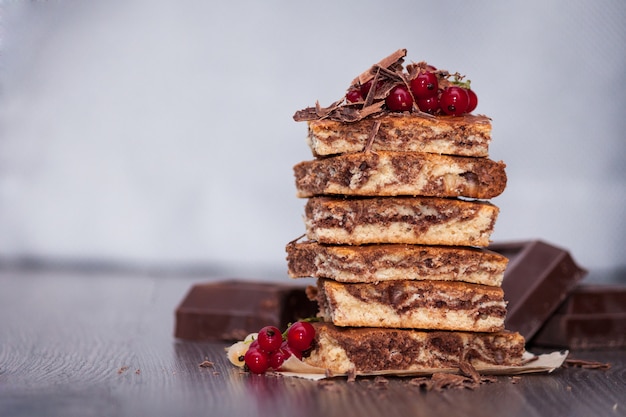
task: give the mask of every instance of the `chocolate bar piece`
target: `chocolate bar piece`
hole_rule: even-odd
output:
[[[532,241],[492,244],[488,248],[509,258],[509,264],[505,271],[502,285],[505,300],[508,301],[505,328],[512,331],[517,331],[529,341],[533,337],[546,321],[558,308],[581,279],[586,275],[587,271],[577,265],[567,251],[539,240]]]
[[[549,319],[532,340],[532,345],[575,349],[588,349],[621,348],[626,347],[626,286],[606,285],[581,285],[576,288],[559,308],[555,314]]]
[[[194,284],[176,310],[175,337],[190,340],[242,340],[249,333],[256,332],[265,326],[272,325],[284,330],[288,324],[299,319],[315,316],[318,310],[317,303],[309,300],[305,293],[305,286],[236,280]]]

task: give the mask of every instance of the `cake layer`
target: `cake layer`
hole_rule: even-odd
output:
[[[318,279],[317,298],[321,317],[337,326],[430,329],[492,332],[504,329],[506,306],[501,288],[460,282],[436,281],[384,281],[376,284],[368,283],[342,283],[327,279]]]
[[[294,167],[298,197],[310,197],[316,195],[332,194],[356,196],[390,196],[407,195],[411,196],[462,197],[485,199],[496,197],[504,191],[507,181],[504,163],[484,158],[463,157],[417,152],[397,152],[382,151],[378,152],[360,152],[301,162]]]
[[[368,118],[350,123],[344,123],[328,119],[309,121],[307,141],[314,155],[328,155],[363,151],[374,132],[375,136],[370,149],[376,151],[388,150],[395,151],[409,151],[481,157],[488,156],[488,150],[491,139],[491,120],[483,115],[446,116],[428,117],[416,114],[392,113],[373,118]],[[376,132],[374,124],[380,120],[380,126]]]
[[[305,209],[306,234],[308,239],[329,244],[405,243],[410,244],[476,246],[487,246],[498,214],[498,208],[488,202],[426,197],[403,197],[357,198],[348,199],[325,197],[313,197],[308,199]]]
[[[522,364],[522,358],[525,348],[524,338],[517,333],[506,332],[484,333],[451,332],[445,331],[422,331],[380,328],[339,328],[327,323],[314,323],[316,331],[316,344],[310,355],[303,360],[310,365],[327,369],[332,374],[364,373],[395,370],[417,371],[424,369],[437,369],[458,368],[465,363],[469,363],[475,367],[496,365],[513,366]]]
[[[434,246],[395,244],[363,245],[325,245],[310,241],[306,242],[291,242],[287,247],[288,274],[292,277],[330,278],[340,282],[375,282],[391,280],[426,280],[459,281],[500,287],[508,260],[505,256],[488,250],[468,247]]]

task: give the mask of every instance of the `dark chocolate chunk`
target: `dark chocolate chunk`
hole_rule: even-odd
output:
[[[539,346],[575,349],[590,349],[621,348],[626,347],[626,286],[606,285],[579,285],[569,296],[556,312],[538,332],[532,341],[532,345]]]
[[[288,324],[299,319],[315,316],[318,310],[317,304],[307,298],[304,285],[295,285],[235,280],[194,284],[176,310],[175,337],[190,340],[242,340],[247,334],[259,331],[263,326],[273,325],[284,331]]]
[[[509,263],[504,275],[502,286],[505,300],[508,301],[505,328],[512,331],[517,331],[528,340],[532,338],[547,320],[558,308],[581,279],[586,275],[587,271],[577,265],[567,251],[538,240],[513,243],[492,244],[488,248],[509,258]]]

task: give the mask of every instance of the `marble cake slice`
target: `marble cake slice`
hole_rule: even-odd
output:
[[[448,116],[427,117],[423,115],[391,113],[378,117],[364,119],[356,122],[346,123],[327,119],[308,121],[308,131],[307,142],[314,156],[329,155],[343,153],[360,152],[364,150],[372,134],[375,133],[370,149],[374,151],[390,150],[395,151],[410,151],[481,157],[488,156],[492,128],[491,121],[488,117],[480,115]],[[379,128],[374,132],[376,122],[380,122]]]
[[[306,235],[308,239],[328,244],[402,243],[410,244],[476,246],[488,246],[499,210],[490,202],[428,197],[334,198],[322,196],[309,198],[305,207],[305,217]]]
[[[313,366],[327,369],[329,374],[366,374],[381,371],[414,371],[431,370],[435,372],[440,369],[452,370],[459,369],[465,362],[476,368],[498,366],[518,366],[522,364],[525,350],[525,340],[519,333],[506,331],[490,333],[479,333],[448,331],[422,331],[402,329],[378,328],[340,328],[328,323],[313,323],[316,331],[315,347],[304,361]]]
[[[387,196],[407,195],[412,196],[461,197],[484,199],[489,199],[500,195],[506,187],[507,180],[504,162],[496,162],[490,159],[444,155],[420,152],[375,151],[344,154],[331,157],[301,162],[294,167],[298,197],[310,197],[316,195]]]
[[[341,282],[375,282],[393,280],[426,280],[459,281],[500,287],[509,258],[495,252],[481,248],[467,247],[393,244],[351,245],[325,245],[310,241],[305,242],[292,242],[287,245],[288,274],[293,278],[304,277],[329,278]]]
[[[378,283],[342,283],[328,279],[318,279],[316,297],[320,310],[319,314],[324,320],[343,327],[378,327],[453,330],[481,332],[491,332],[503,330],[506,313],[506,304],[502,289],[497,287],[459,282],[437,281],[385,281]],[[311,297],[314,289],[309,289]]]

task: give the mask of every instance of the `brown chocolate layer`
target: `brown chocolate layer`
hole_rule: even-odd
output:
[[[248,334],[271,324],[283,330],[288,324],[302,318],[312,317],[317,314],[317,304],[307,298],[304,286],[232,280],[197,284],[191,288],[176,310],[175,337],[192,340],[241,340]]]
[[[541,241],[523,241],[497,244],[493,244],[488,248],[509,257],[509,264],[505,273],[502,285],[508,305],[508,312],[505,324],[507,329],[520,332],[528,341],[532,338],[546,321],[556,310],[578,283],[586,274],[586,270],[578,266],[566,250]]]
[[[551,316],[532,339],[531,343],[536,346],[544,346],[575,349],[610,349],[626,347],[626,286],[608,285],[578,285],[558,309],[556,313]]]

